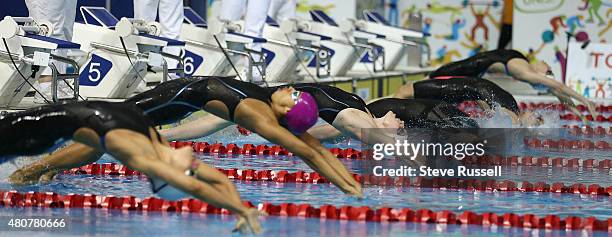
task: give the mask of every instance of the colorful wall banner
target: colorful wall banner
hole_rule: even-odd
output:
[[[499,36],[501,15],[503,6],[502,1],[492,0],[467,1],[451,0],[396,1],[392,0],[385,5],[385,14],[391,24],[397,23],[399,26],[406,27],[410,26],[409,15],[415,12],[421,12],[423,21],[423,31],[431,35],[427,40],[432,50],[432,59],[430,63],[434,66],[444,64],[471,56],[481,51],[496,49]]]
[[[602,47],[607,50],[608,54],[612,52],[610,47],[600,46],[594,43],[612,43],[612,0],[514,0],[514,17],[513,48],[526,54],[530,60],[542,60],[550,64],[557,79],[561,80],[565,79],[565,83],[587,97],[601,97],[601,92],[596,96],[594,92],[598,89],[599,84],[603,83],[603,89],[612,87],[610,80],[605,79],[605,71],[598,73],[593,72],[592,75],[585,70],[594,70],[586,64],[584,60],[592,60],[584,57],[583,53],[595,48]],[[567,52],[568,40],[568,33],[572,36],[572,40],[579,41],[572,52]],[[581,46],[586,42],[590,42],[585,51],[581,50]],[[567,65],[571,65],[572,74],[567,67],[567,78],[565,64],[569,60]],[[612,75],[611,71],[608,67],[607,76]],[[607,99],[610,93],[606,91]],[[580,57],[577,59],[570,59],[573,57]],[[592,77],[598,78],[593,81]]]
[[[569,45],[567,71],[567,84],[572,88],[587,98],[603,98],[612,99],[612,44],[591,43],[587,45],[579,42],[571,42]]]

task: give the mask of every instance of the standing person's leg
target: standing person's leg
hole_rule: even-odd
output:
[[[134,10],[134,19],[140,19],[149,22],[155,21],[157,17],[158,13],[158,9],[160,4],[160,0],[133,0]],[[140,80],[138,87],[137,92],[142,92],[148,89],[145,80]],[[162,31],[163,34],[163,28]]]
[[[249,0],[247,4],[247,9],[245,15],[245,26],[244,33],[251,36],[260,37],[260,39],[263,35],[263,28],[265,24],[268,10],[270,5],[271,0]],[[262,81],[262,77],[260,73],[261,67],[258,71],[256,67],[253,70],[253,81],[257,83]],[[261,43],[255,43],[250,47],[256,51],[261,51],[262,47]],[[260,57],[257,55],[252,55],[254,61],[259,61]]]
[[[63,33],[65,37],[66,40],[71,41],[73,37],[73,32],[74,24],[76,17],[77,0],[65,0],[65,5],[63,15],[64,13],[65,18],[63,22]]]
[[[221,3],[221,8],[219,16],[219,19],[224,20],[232,21],[236,21],[240,19],[244,12],[246,7],[246,0],[222,0]]]
[[[183,13],[183,0],[159,0],[159,21],[162,27],[162,31],[161,36],[172,39],[179,39],[184,18]],[[163,51],[172,55],[179,56],[181,51],[181,47],[175,46],[171,46],[167,47],[164,47]],[[179,61],[171,59],[167,59],[168,68],[172,69],[177,67]]]
[[[274,19],[279,23],[285,20],[290,19],[296,18],[296,10],[297,4],[296,0],[272,0],[268,11],[268,16],[272,17]]]
[[[28,11],[30,17],[37,21],[49,21],[53,26],[53,33],[51,37],[59,39],[68,40],[72,40],[72,27],[74,23],[76,11],[76,0],[25,0]],[[52,72],[51,68],[46,67],[38,80],[38,84],[34,84],[47,100],[51,100],[51,90]],[[56,67],[61,73],[65,72],[65,64],[61,63],[55,63]],[[37,94],[35,98],[35,102],[40,103],[44,103],[43,97]],[[61,56],[65,56],[66,52],[54,51],[53,54],[57,54]],[[66,91],[63,87],[67,87],[64,83],[60,83],[60,92]]]
[[[160,4],[160,0],[135,0],[133,1],[134,5],[134,18],[137,19],[141,19],[147,21],[155,21],[157,17],[158,12],[158,8]]]

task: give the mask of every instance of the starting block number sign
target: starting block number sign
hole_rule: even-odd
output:
[[[93,53],[92,58],[88,64],[84,67],[79,77],[79,86],[97,86],[105,77],[108,73],[112,67],[112,62],[97,55]]]
[[[184,64],[184,71],[185,75],[190,76],[192,76],[200,66],[203,62],[203,57],[196,54],[190,51],[186,50],[185,51],[183,60]]]

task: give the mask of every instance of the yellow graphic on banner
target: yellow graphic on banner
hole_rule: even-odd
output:
[[[329,14],[331,9],[335,8],[335,4],[317,5],[319,4],[309,4],[308,0],[300,0],[297,5],[297,9],[296,9],[298,12],[307,13],[312,10],[321,10]]]
[[[518,11],[526,13],[538,13],[549,12],[557,10],[561,8],[566,0],[514,0],[514,8]]]

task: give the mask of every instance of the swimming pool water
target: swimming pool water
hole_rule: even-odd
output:
[[[0,208],[0,215],[43,216],[70,216],[72,221],[70,229],[53,232],[19,232],[19,236],[146,236],[240,236],[235,233],[230,233],[234,223],[234,218],[230,216],[196,214],[190,213],[129,212],[114,210],[88,209],[51,209],[29,208]],[[298,237],[321,236],[359,237],[364,236],[464,236],[484,237],[493,236],[538,236],[542,235],[551,236],[607,236],[607,233],[597,232],[545,230],[532,230],[512,228],[493,227],[445,225],[441,224],[407,223],[385,223],[330,220],[322,221],[318,219],[268,216],[260,219],[265,229],[261,236],[287,236]],[[15,233],[7,232],[0,232],[0,236],[14,236]],[[144,226],[147,228],[134,228]]]
[[[327,204],[339,206],[345,205],[420,209],[425,208],[435,211],[448,210],[459,213],[464,211],[525,214],[569,216],[593,216],[599,219],[612,218],[612,197],[601,195],[567,194],[528,192],[501,192],[443,189],[369,186],[364,186],[365,200],[359,200],[346,196],[330,184],[283,183],[233,180],[242,198],[253,203],[270,202],[277,204],[289,202],[294,203],[306,203],[316,206]],[[18,235],[39,236],[115,236],[119,235],[148,236],[229,236],[235,220],[233,216],[211,215],[195,213],[171,213],[89,209],[11,208],[0,208],[0,216],[66,216],[72,219],[71,229],[63,232],[19,232]],[[266,236],[430,236],[505,236],[509,235],[534,236],[608,236],[603,232],[531,230],[513,228],[411,223],[381,223],[280,217],[270,216],[262,218]],[[5,190],[15,189],[21,192],[32,191],[51,191],[63,194],[69,193],[125,196],[129,195],[144,198],[152,196],[148,181],[143,177],[134,176],[130,177],[79,175],[59,175],[51,183],[17,187],[11,186],[6,179],[14,170],[39,158],[18,158],[15,164],[8,163],[0,165],[0,189]],[[579,182],[587,184],[593,183],[605,186],[612,185],[612,171],[608,169],[504,166],[499,180],[527,181],[534,182],[542,181],[548,183],[563,182],[567,185]],[[200,159],[211,165],[221,168],[288,170],[293,171],[299,170],[312,171],[298,157],[223,156],[199,155]],[[552,150],[532,149],[521,146],[521,152],[537,157],[541,156],[573,158],[612,159],[611,151]],[[268,143],[258,135],[242,136],[232,126],[219,133],[203,138],[198,141],[244,144],[248,143],[261,144]],[[540,138],[581,140],[585,139],[610,141],[612,136],[588,138],[573,136],[567,131],[552,137],[544,136]],[[327,146],[344,148],[349,147],[359,149],[361,144],[350,139],[340,140]],[[364,165],[362,160],[341,160],[353,172],[360,172]],[[105,156],[98,162],[116,162],[112,157]],[[593,123],[593,126],[609,127],[610,123]],[[0,236],[12,236],[16,233],[0,231]],[[574,121],[560,121],[561,124],[574,125]]]

